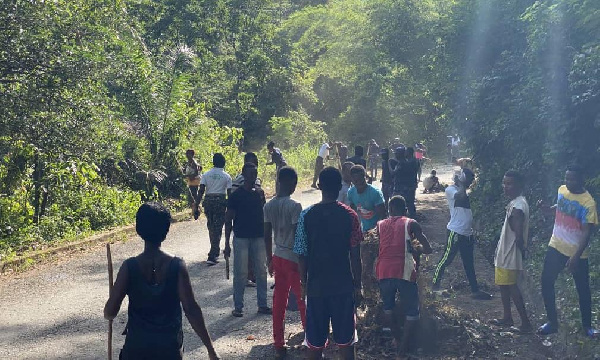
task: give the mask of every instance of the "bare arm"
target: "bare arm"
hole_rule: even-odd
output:
[[[427,238],[423,232],[421,227],[419,223],[415,222],[410,222],[412,223],[408,226],[410,227],[409,229],[414,238],[418,240],[422,247],[422,253],[426,254],[430,254],[432,253],[432,249],[430,244]]]
[[[178,294],[182,304],[183,309],[193,329],[200,338],[206,347],[211,359],[217,359],[218,357],[215,350],[209,333],[206,327],[202,311],[194,296],[187,268],[185,264],[182,260],[178,278]]]
[[[306,295],[307,275],[307,271],[306,260],[305,256],[301,255],[299,255],[298,269],[300,274],[301,283],[302,289],[302,295],[301,293],[302,300],[305,300]]]
[[[266,250],[267,261],[269,273],[271,276],[273,275],[272,264],[273,247],[272,234],[272,223],[268,222],[264,222],[264,238]]]
[[[204,194],[206,189],[206,185],[202,184],[199,186],[198,193],[198,202],[200,203],[202,201],[203,197]]]
[[[590,244],[592,231],[594,227],[594,225],[589,223],[587,223],[583,225],[582,237],[583,235],[584,240],[580,245],[575,255],[575,256],[579,258],[588,246]]]
[[[120,307],[125,296],[127,291],[128,275],[128,271],[127,267],[125,263],[123,263],[120,268],[115,282],[111,292],[107,301],[104,308],[104,315],[105,319],[109,320],[113,320],[117,315],[120,309]]]
[[[516,240],[516,244],[518,248],[523,252],[525,244],[524,233],[524,228],[525,216],[522,210],[518,209],[514,209],[511,214],[509,221],[509,225],[511,229],[515,232]]]
[[[361,252],[360,243],[359,245],[351,247],[350,255],[351,259],[351,263],[353,278],[353,282],[355,291],[361,290],[362,286],[362,267]]]

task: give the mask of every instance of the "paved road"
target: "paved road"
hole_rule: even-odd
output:
[[[107,322],[103,318],[102,313],[108,292],[105,247],[101,245],[94,248],[36,268],[18,275],[0,278],[0,359],[106,359]],[[203,218],[199,221],[187,221],[174,224],[163,246],[165,250],[184,259],[189,267],[193,288],[205,315],[206,322],[217,349],[224,359],[252,359],[271,358],[273,353],[271,320],[269,316],[256,314],[256,290],[246,287],[245,314],[244,318],[235,318],[230,315],[232,307],[232,282],[225,279],[224,262],[210,268],[204,264],[210,246]],[[135,236],[126,241],[117,243],[112,246],[115,273],[126,258],[137,255],[143,248],[142,242]],[[184,346],[187,359],[207,359],[204,347],[187,322],[184,320]],[[115,333],[113,345],[115,360],[124,340],[124,336],[119,335],[124,328],[127,316],[127,298],[114,324]],[[306,206],[320,201],[320,192],[312,189],[295,193],[294,198]],[[286,338],[302,332],[298,313],[288,313]],[[268,298],[271,303],[272,290],[268,290]],[[256,340],[246,340],[251,334]],[[449,166],[443,173],[451,173]],[[274,280],[269,279],[269,287]]]
[[[0,278],[0,359],[106,359],[107,323],[103,318],[102,312],[108,291],[105,247],[98,246],[90,250],[15,276]],[[189,267],[193,288],[205,315],[207,325],[218,351],[224,359],[248,359],[269,358],[272,353],[272,338],[271,317],[256,314],[256,289],[246,287],[245,306],[245,317],[236,319],[229,314],[232,308],[232,280],[226,280],[224,261],[210,268],[204,264],[209,248],[209,243],[205,223],[201,217],[201,221],[187,221],[174,224],[163,246],[167,252],[183,258]],[[139,238],[133,237],[127,241],[117,243],[112,246],[115,275],[123,260],[139,253],[144,246]],[[206,359],[207,355],[204,347],[187,322],[184,320],[184,346],[187,359]],[[119,334],[124,328],[127,316],[127,298],[114,324],[115,333],[113,345],[115,360],[125,338]],[[320,200],[320,191],[308,190],[294,195],[305,207]],[[288,315],[286,335],[294,335],[302,331],[297,311]],[[272,297],[272,290],[268,290],[269,305]],[[249,335],[254,336],[255,340],[246,340]],[[269,287],[274,282],[269,278]]]

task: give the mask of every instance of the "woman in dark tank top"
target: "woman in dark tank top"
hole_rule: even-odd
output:
[[[128,319],[125,343],[119,358],[123,360],[131,359],[140,360],[152,359],[171,360],[181,360],[183,355],[182,306],[190,323],[207,348],[210,360],[219,359],[205,325],[202,312],[194,297],[187,269],[182,259],[169,255],[160,249],[161,244],[165,239],[170,227],[171,215],[163,206],[157,203],[146,203],[141,206],[136,215],[136,230],[145,243],[144,251],[140,255],[127,259],[121,267],[109,298],[104,309],[104,315],[107,320],[113,320],[116,316],[126,294],[129,298]]]

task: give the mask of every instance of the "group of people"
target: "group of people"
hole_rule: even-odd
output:
[[[206,214],[211,246],[207,264],[218,263],[223,226],[225,230],[224,258],[231,257],[231,237],[233,233],[233,317],[244,317],[244,294],[251,265],[256,283],[258,313],[271,315],[276,358],[285,359],[284,319],[290,293],[294,293],[305,334],[308,359],[319,359],[328,343],[330,327],[342,359],[354,359],[357,339],[356,310],[362,299],[362,268],[360,246],[366,232],[374,232],[379,240],[379,255],[376,261],[375,274],[378,280],[384,312],[382,330],[391,334],[394,326],[392,312],[399,294],[405,320],[402,339],[397,339],[398,359],[407,356],[419,315],[419,296],[416,282],[420,255],[432,253],[432,248],[419,223],[415,219],[414,198],[418,180],[414,151],[399,144],[393,149],[394,159],[389,159],[389,150],[382,148],[382,191],[372,185],[365,166],[348,158],[338,167],[322,167],[313,185],[321,191],[321,201],[305,208],[291,197],[298,183],[298,175],[292,167],[287,166],[280,151],[269,143],[273,162],[278,167],[276,196],[267,201],[258,178],[258,159],[254,153],[246,153],[241,174],[234,180],[224,171],[225,159],[220,153],[213,156],[213,168],[200,178],[195,203],[200,204]],[[123,359],[155,358],[166,359],[182,359],[181,304],[193,328],[205,344],[211,360],[218,358],[192,290],[184,261],[160,251],[160,246],[169,231],[170,213],[158,202],[141,205],[136,217],[136,230],[145,242],[144,253],[124,261],[105,307],[105,317],[112,320],[117,314],[125,295],[129,296],[127,335],[121,354]],[[566,185],[559,188],[554,231],[546,257],[542,278],[542,291],[549,321],[538,329],[539,334],[550,334],[558,330],[554,291],[554,283],[560,271],[566,267],[573,273],[579,296],[584,330],[589,337],[598,334],[591,326],[591,297],[589,285],[588,246],[592,227],[598,223],[594,199],[585,191],[581,168],[570,167],[565,175]],[[499,287],[505,316],[492,322],[499,326],[512,326],[511,299],[521,316],[521,332],[532,330],[516,279],[523,266],[529,226],[529,207],[523,195],[524,181],[517,171],[508,171],[503,180],[504,192],[510,200],[495,259],[496,283]],[[445,270],[459,251],[474,299],[490,299],[491,295],[479,290],[474,267],[473,219],[467,190],[476,177],[469,168],[463,168],[454,175],[454,184],[445,189],[450,212],[447,246],[433,276],[433,290],[439,290]],[[272,308],[267,303],[267,274],[275,277]],[[325,160],[329,153],[319,151],[320,160]],[[540,204],[549,213],[550,208]]]
[[[559,327],[555,295],[555,282],[560,272],[567,268],[573,277],[578,294],[583,334],[594,339],[600,334],[592,325],[591,295],[588,256],[592,230],[598,223],[596,203],[584,186],[583,168],[573,164],[566,169],[564,181],[565,185],[559,186],[556,204],[550,206],[539,200],[538,206],[546,217],[555,214],[554,227],[545,257],[541,281],[541,292],[548,320],[536,330],[539,335],[549,335],[557,332]],[[505,218],[496,249],[494,262],[495,268],[495,283],[499,287],[503,309],[503,318],[493,319],[489,322],[496,326],[509,328],[514,326],[511,308],[512,303],[516,308],[522,324],[516,330],[524,334],[531,333],[534,329],[528,317],[521,291],[517,284],[519,276],[524,269],[529,235],[530,206],[524,196],[525,180],[518,171],[510,170],[504,174],[502,185],[504,194],[509,201],[506,210]],[[448,236],[446,249],[434,272],[432,289],[436,291],[440,289],[441,280],[446,268],[453,260],[457,252],[460,252],[467,278],[474,298],[483,300],[490,299],[490,295],[480,290],[477,281],[473,261],[474,240],[472,233],[472,223],[473,219],[467,190],[476,176],[468,167],[464,167],[454,177],[454,184],[445,189],[450,211],[451,219],[447,226]]]

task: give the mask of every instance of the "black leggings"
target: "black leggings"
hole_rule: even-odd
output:
[[[559,274],[565,267],[569,257],[561,253],[552,247],[549,247],[546,253],[542,275],[542,294],[547,314],[548,321],[554,326],[558,326],[557,312],[555,298],[555,283]],[[579,299],[579,304],[583,328],[591,327],[591,294],[589,280],[589,266],[588,259],[579,259],[576,270],[572,275],[574,280]]]
[[[433,283],[438,286],[441,282],[441,279],[447,266],[451,264],[458,251],[460,251],[462,261],[465,272],[471,288],[471,292],[477,292],[479,289],[475,274],[474,263],[474,240],[473,236],[464,236],[452,231],[448,231],[448,237],[446,249],[442,258],[436,268],[433,278]]]

